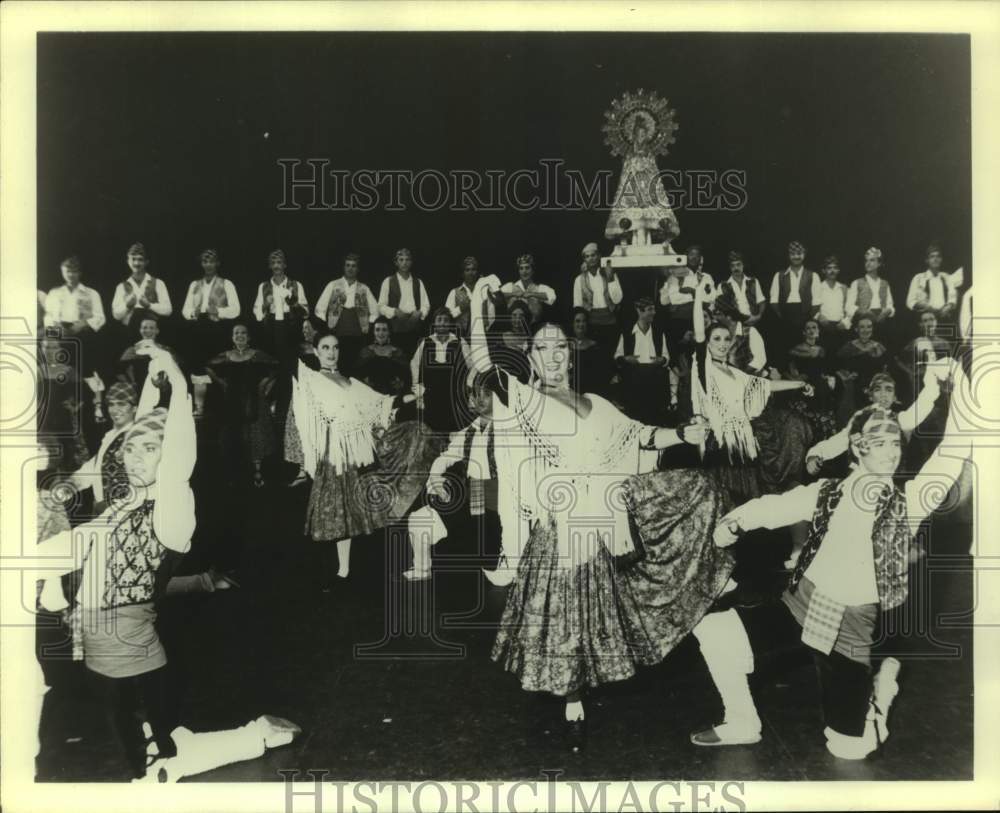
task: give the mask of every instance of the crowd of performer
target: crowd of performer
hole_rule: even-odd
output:
[[[83,261],[70,256],[59,266],[64,284],[39,294],[39,369],[47,407],[40,413],[39,544],[66,546],[73,524],[102,531],[72,567],[41,582],[38,612],[67,640],[64,649],[96,675],[133,777],[179,775],[259,753],[294,736],[294,724],[266,716],[209,744],[180,725],[154,621],[162,598],[240,587],[238,541],[195,523],[195,503],[230,499],[248,489],[308,488],[303,534],[313,539],[321,590],[337,593],[351,577],[351,541],[400,524],[408,529],[411,564],[397,576],[412,583],[431,580],[438,541],[463,537],[490,583],[509,592],[492,657],[529,689],[565,700],[567,744],[584,747],[586,690],[659,662],[688,634],[696,636],[725,708],[722,722],[690,736],[696,746],[751,744],[760,739],[760,721],[746,681],[769,629],[813,652],[820,674],[828,750],[842,759],[864,758],[883,741],[899,663],[876,653],[879,617],[906,602],[916,528],[958,487],[969,444],[948,401],[967,375],[960,363],[971,298],[960,270],[946,269],[941,248],[932,244],[898,311],[878,247],[847,264],[864,272],[845,285],[836,256],[810,271],[805,246],[793,240],[786,267],[762,281],[740,250],[727,253],[727,273],[709,273],[700,247],[685,247],[686,264],[654,272],[615,272],[592,242],[572,261],[572,272],[538,274],[530,253],[513,259],[507,280],[482,272],[475,256],[457,262],[453,289],[427,288],[409,248],[394,252],[392,273],[370,289],[361,256],[348,253],[332,280],[300,277],[280,248],[271,252],[252,300],[242,300],[216,249],[202,250],[195,280],[158,278],[142,243],[127,248],[127,277],[113,290],[108,321],[101,293],[83,284]],[[758,529],[777,529],[784,584],[767,599],[748,601],[742,576],[762,548],[746,543]],[[222,461],[220,477],[198,476],[212,458]],[[145,707],[149,736],[144,735],[134,712]],[[175,318],[170,289],[184,302]]]

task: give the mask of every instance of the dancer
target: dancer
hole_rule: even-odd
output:
[[[641,297],[635,301],[637,320],[632,329],[620,335],[614,356],[621,372],[624,410],[629,417],[644,423],[658,425],[665,423],[670,402],[670,383],[667,368],[669,360],[666,338],[654,323],[655,309],[653,301],[647,297]]]
[[[163,281],[152,276],[147,270],[149,262],[145,247],[140,243],[135,243],[127,251],[127,261],[131,274],[127,279],[116,286],[112,304],[112,315],[122,326],[124,335],[133,332],[140,319],[146,316],[165,318],[172,314],[172,306],[168,291]]]
[[[725,586],[732,565],[729,557],[718,558],[708,537],[715,517],[721,514],[720,493],[701,472],[655,472],[633,481],[624,502],[640,520],[633,538],[621,496],[622,482],[642,470],[639,452],[702,440],[703,426],[697,422],[679,430],[646,426],[627,418],[605,399],[592,394],[578,396],[569,386],[569,343],[562,329],[553,323],[538,324],[530,341],[531,375],[520,380],[478,349],[488,347],[481,320],[473,320],[474,361],[494,394],[493,412],[497,427],[496,458],[505,563],[499,568],[512,582],[491,657],[517,676],[525,690],[547,692],[565,699],[568,738],[573,751],[582,747],[584,727],[583,688],[630,677],[641,663],[655,663],[687,632]],[[647,624],[643,614],[647,597],[634,593],[631,578],[616,579],[612,555],[633,553],[637,543],[658,551],[651,569],[671,587],[668,600],[673,613],[658,615],[658,624]],[[670,491],[695,495],[698,502],[664,500],[661,489],[642,486],[651,482],[674,484]],[[495,276],[478,282],[473,313],[480,312],[490,289],[500,285]],[[575,499],[561,500],[569,489]]]
[[[891,290],[886,280],[880,276],[883,263],[881,250],[874,246],[866,250],[864,257],[865,275],[852,282],[848,290],[846,305],[846,315],[853,323],[862,317],[869,317],[882,329],[884,321],[894,317],[895,311]]]
[[[613,268],[601,269],[600,264],[600,255],[597,243],[590,242],[582,250],[582,261],[580,273],[574,281],[573,294],[573,309],[582,308],[587,312],[591,331],[596,342],[604,351],[606,355],[610,356],[619,332],[617,312],[623,297],[621,284]]]
[[[293,381],[292,413],[298,429],[303,455],[303,467],[313,481],[306,513],[305,532],[322,545],[323,560],[321,574],[325,593],[333,587],[333,553],[337,558],[336,580],[340,583],[349,577],[351,537],[369,534],[384,527],[391,519],[403,516],[424,486],[427,469],[442,447],[434,434],[420,430],[411,422],[390,428],[396,408],[415,399],[412,394],[402,396],[382,395],[356,379],[345,377],[338,369],[339,345],[337,337],[328,333],[319,339],[316,346],[321,371],[314,372],[300,362],[297,379]]]
[[[107,321],[100,296],[97,291],[82,284],[82,264],[76,256],[65,259],[59,266],[65,284],[50,290],[44,301],[45,312],[44,323],[46,327],[59,327],[63,337],[74,337],[81,345],[81,363],[85,366],[84,373],[98,370],[99,345],[98,334]]]
[[[855,324],[855,338],[843,345],[837,353],[835,362],[836,374],[843,386],[838,412],[839,423],[845,423],[859,406],[859,396],[867,387],[871,379],[876,373],[884,371],[887,363],[885,346],[873,338],[874,322],[870,316],[863,316],[858,318]]]
[[[615,372],[611,359],[605,351],[590,335],[589,312],[583,308],[575,308],[572,317],[572,345],[574,352],[573,368],[576,372],[572,380],[578,393],[591,392],[606,398],[610,397],[611,382]]]
[[[166,669],[166,655],[156,631],[155,600],[160,596],[175,562],[188,550],[195,525],[194,499],[189,483],[196,456],[195,429],[184,376],[168,352],[152,347],[140,351],[150,357],[150,376],[165,375],[171,385],[170,410],[156,409],[137,419],[126,432],[122,454],[132,493],[127,501],[113,503],[97,519],[55,536],[38,547],[41,554],[66,563],[62,573],[84,568],[78,598],[83,611],[82,633],[86,668],[94,674],[134,777],[145,774],[146,752],[142,730],[136,716],[141,700],[160,752],[166,757],[176,752],[169,733],[177,726]],[[74,538],[84,540],[84,550],[74,550]]]
[[[207,362],[206,367],[210,375],[220,386],[224,394],[225,416],[223,434],[223,453],[234,470],[251,464],[253,486],[260,489],[264,484],[262,462],[277,450],[276,433],[273,425],[272,408],[278,365],[277,360],[265,353],[251,347],[249,329],[245,323],[236,323],[232,331],[232,348]]]
[[[441,307],[435,314],[433,321],[433,332],[419,343],[410,364],[411,378],[419,407],[420,418],[432,431],[449,433],[454,431],[467,422],[467,415],[457,414],[456,407],[464,401],[468,365],[469,349],[466,341],[453,332],[454,323],[447,309]]]
[[[908,548],[922,521],[944,502],[971,451],[971,433],[959,426],[952,409],[947,433],[934,457],[902,489],[892,481],[900,460],[900,427],[894,413],[872,405],[850,421],[850,448],[858,466],[844,480],[828,479],[748,502],[728,514],[713,532],[718,546],[729,546],[744,532],[757,528],[777,528],[794,522],[811,521],[809,536],[780,602],[750,609],[729,610],[709,615],[693,630],[725,708],[723,723],[691,735],[694,745],[715,746],[756,743],[761,739],[761,724],[747,681],[766,641],[811,649],[820,676],[827,750],[841,759],[861,759],[876,750],[889,734],[886,724],[890,705],[898,688],[895,677],[900,665],[894,658],[884,660],[873,681],[873,653],[879,615],[905,602],[908,592]],[[968,392],[964,373],[957,363],[950,368],[957,390]]]
[[[697,346],[693,359],[691,375],[690,414],[704,416],[711,427],[702,448],[703,465],[710,469],[736,502],[760,495],[762,491],[758,460],[758,443],[751,421],[762,414],[772,393],[801,389],[806,398],[813,395],[813,388],[808,382],[776,380],[748,374],[729,363],[733,339],[731,330],[724,324],[714,323],[706,330],[706,340]],[[797,458],[802,460],[803,448]]]
[[[355,375],[370,387],[384,394],[391,393],[397,395],[411,389],[409,361],[402,349],[393,344],[390,319],[380,315],[373,323],[372,330],[373,342],[360,351]]]
[[[531,321],[535,322],[540,318],[545,307],[551,307],[556,302],[556,292],[549,286],[535,281],[535,259],[530,253],[518,256],[515,263],[519,279],[504,284],[500,291],[509,307],[513,301],[521,300],[527,303],[531,316]]]
[[[474,288],[479,276],[479,264],[476,257],[468,256],[462,261],[462,283],[448,292],[445,305],[455,322],[457,332],[459,336],[465,338],[469,336],[471,312],[471,299]]]

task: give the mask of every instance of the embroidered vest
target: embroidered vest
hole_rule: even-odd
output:
[[[624,355],[629,356],[635,354],[636,336],[632,329],[622,334]],[[663,345],[663,333],[654,323],[650,328],[654,349],[654,355],[660,355]]]
[[[81,284],[73,291],[69,291],[68,287],[66,288],[70,295],[75,299],[78,313],[78,319],[86,321],[93,317],[93,303],[90,290]]]
[[[460,327],[464,331],[468,330],[471,317],[471,301],[469,293],[464,284],[453,289],[455,306],[461,311],[457,318]]]
[[[880,495],[874,508],[876,516],[872,531],[875,575],[880,604],[883,610],[889,610],[903,603],[908,595],[907,573],[909,544],[911,539],[905,495],[896,486],[889,486]],[[806,540],[788,586],[789,593],[796,592],[803,576],[814,558],[827,533],[832,515],[843,496],[843,480],[829,479],[820,487],[816,507]]]
[[[388,305],[392,308],[398,308],[401,298],[401,289],[398,276],[394,273],[389,279]],[[417,311],[421,310],[421,286],[417,276],[411,274],[410,280],[412,284],[414,304]]]
[[[583,307],[588,311],[592,310],[593,306],[593,293],[591,279],[591,274],[587,271],[580,273],[581,285],[581,295],[583,303]],[[614,311],[618,308],[611,300],[609,293],[609,284],[607,279],[602,273],[598,272],[597,277],[601,280],[606,306],[610,311]]]
[[[123,447],[127,430],[121,432],[108,446],[101,460],[101,481],[105,501],[110,502],[126,498],[130,492],[129,479],[124,467],[123,456]]]
[[[154,304],[158,302],[157,288],[155,278],[146,272],[143,284],[138,285],[141,293],[150,304]],[[135,308],[138,304],[138,295],[136,306],[127,309],[122,321],[127,326],[130,322]],[[127,296],[132,293],[133,289],[129,281],[134,278],[130,277],[123,284]]]
[[[873,298],[871,290],[866,278],[862,276],[857,282],[857,302],[858,313],[864,313],[869,312]],[[879,296],[882,310],[887,309],[887,301],[889,292],[888,283],[883,279],[879,279]]]
[[[298,284],[290,277],[286,275],[285,280],[285,285],[289,291],[289,297],[287,301],[288,312],[290,312],[300,307],[298,300]],[[271,297],[271,302],[270,309],[266,313],[274,313],[274,288],[272,280],[274,278],[270,278],[263,283],[265,302],[267,297]],[[265,308],[269,307],[265,303]]]
[[[813,272],[807,269],[803,269],[799,281],[799,294],[801,302],[804,308],[808,309],[812,306],[811,295],[812,280]],[[778,304],[786,304],[790,293],[791,277],[791,273],[787,270],[780,272],[779,279],[779,293]]]
[[[347,298],[348,288],[346,280],[342,277],[333,282],[333,287],[326,311],[326,319],[328,327],[332,329],[336,327]],[[366,291],[361,283],[355,281],[355,308],[362,333],[368,333],[370,310]]]
[[[224,308],[229,306],[224,280],[217,276],[212,280],[208,295],[209,301],[208,313],[217,313],[220,308]],[[193,312],[197,315],[201,313],[206,282],[202,279],[194,282]]]
[[[153,530],[152,519],[154,500],[147,500],[142,505],[126,514],[111,532],[102,600],[102,606],[105,610],[152,601],[157,596],[157,574],[167,556],[168,551],[157,539]]]
[[[746,318],[747,315],[743,314],[739,309],[736,284],[728,278],[722,285],[720,294],[715,304],[725,313],[735,318],[739,317]],[[757,283],[755,278],[745,274],[744,279],[744,288],[751,315],[758,304],[757,293]]]

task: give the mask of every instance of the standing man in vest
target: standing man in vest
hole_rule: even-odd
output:
[[[756,326],[760,324],[765,312],[767,302],[760,284],[757,279],[746,274],[743,254],[733,249],[728,256],[730,277],[718,286],[715,307],[717,318],[729,325],[734,337],[746,337],[740,341],[746,341],[750,345],[753,369],[761,369],[766,363],[766,353],[763,340]]]
[[[408,358],[412,356],[421,337],[423,323],[427,318],[430,311],[430,301],[422,281],[412,274],[413,255],[408,248],[401,248],[395,253],[394,260],[396,272],[384,280],[381,286],[378,302],[381,314],[390,320],[394,345],[400,348]]]
[[[192,366],[191,380],[193,385],[194,405],[193,413],[196,419],[203,415],[207,388],[211,381],[204,367],[205,361],[221,352],[230,333],[230,322],[240,316],[240,305],[236,289],[232,282],[219,276],[220,259],[215,249],[202,250],[199,258],[203,273],[202,278],[193,281],[189,287],[182,310],[182,317],[190,323],[187,347],[187,360]]]
[[[546,306],[552,306],[556,300],[555,291],[549,286],[535,282],[534,277],[535,265],[533,255],[525,254],[517,257],[516,264],[519,278],[515,281],[506,283],[501,287],[500,292],[504,297],[508,306],[515,300],[525,300],[531,313],[533,322],[537,322]]]
[[[349,253],[344,259],[343,276],[328,283],[317,302],[315,313],[338,338],[340,352],[338,360],[339,367],[344,375],[353,375],[361,348],[368,344],[371,325],[378,317],[377,301],[369,288],[358,280],[361,258],[357,253]]]
[[[835,256],[829,256],[823,261],[823,281],[820,285],[819,310],[817,318],[820,329],[820,340],[829,358],[850,338],[852,322],[848,312],[848,287],[837,281],[840,272],[839,261]]]
[[[121,346],[114,348],[117,354],[121,347],[134,343],[141,319],[148,315],[153,315],[158,321],[172,315],[172,306],[168,292],[164,283],[147,272],[148,258],[144,246],[139,242],[128,248],[127,259],[131,274],[127,279],[116,286],[112,304],[112,316],[120,323],[122,336]]]
[[[664,425],[667,421],[668,406],[672,406],[670,383],[667,368],[669,356],[666,340],[662,332],[655,324],[655,307],[651,298],[641,297],[635,301],[637,320],[632,330],[621,333],[614,356],[622,375],[623,395],[626,414],[633,419],[652,425]]]
[[[620,333],[617,316],[618,305],[622,302],[623,294],[620,282],[613,268],[601,269],[598,245],[592,241],[583,248],[581,272],[574,281],[573,296],[573,308],[581,307],[588,312],[591,337],[609,354],[614,343]]]
[[[105,324],[106,319],[99,293],[81,283],[82,269],[80,261],[76,256],[65,259],[59,267],[65,284],[52,289],[45,298],[44,309],[44,327],[60,327],[62,336],[75,338],[80,344],[82,372],[89,373],[98,369],[99,361],[98,357],[99,351],[97,334]]]
[[[895,316],[895,311],[891,291],[886,280],[881,278],[882,254],[880,249],[871,246],[865,253],[865,275],[851,283],[847,296],[846,309],[847,317],[853,321],[865,316],[871,318],[877,327],[884,328],[884,321]],[[884,330],[880,330],[881,338],[884,338]]]
[[[805,322],[816,317],[819,308],[820,282],[818,275],[803,265],[806,254],[806,247],[800,241],[792,241],[788,247],[789,267],[775,274],[771,284],[769,300],[772,313],[777,321],[768,353],[780,364],[784,364],[788,349],[799,342]]]
[[[906,301],[906,307],[913,312],[918,320],[922,313],[929,310],[936,316],[938,329],[944,335],[948,335],[948,329],[954,322],[958,299],[957,288],[952,275],[942,272],[943,264],[943,252],[937,244],[931,244],[926,251],[926,270],[915,275],[911,280]]]
[[[262,325],[265,333],[263,344],[273,352],[279,363],[281,371],[275,389],[275,410],[280,420],[286,415],[291,398],[291,378],[296,368],[298,348],[301,340],[302,322],[308,315],[308,304],[302,284],[287,275],[287,259],[282,249],[276,249],[269,254],[268,260],[271,277],[259,285],[253,311],[256,319]]]
[[[820,680],[827,750],[841,759],[863,759],[886,740],[888,709],[898,689],[895,677],[900,665],[893,657],[884,660],[873,681],[873,651],[882,614],[903,604],[908,595],[909,546],[922,521],[944,502],[971,452],[971,432],[957,423],[954,409],[940,449],[902,489],[892,480],[900,461],[900,426],[895,413],[874,405],[859,412],[851,421],[850,448],[857,465],[845,480],[827,479],[747,502],[725,516],[715,528],[716,545],[729,546],[744,532],[760,528],[772,529],[811,520],[809,535],[795,565],[789,584],[778,603],[708,614],[693,631],[723,702],[724,722],[690,736],[694,745],[715,746],[758,743],[762,726],[747,682],[757,657],[773,647],[787,653],[789,647],[811,650]],[[969,392],[961,366],[944,359],[939,374],[954,376],[956,391]]]
[[[458,335],[466,338],[470,335],[471,317],[471,300],[474,289],[479,276],[479,263],[475,257],[469,256],[462,261],[462,270],[463,282],[448,293],[445,305],[455,322],[455,327]]]

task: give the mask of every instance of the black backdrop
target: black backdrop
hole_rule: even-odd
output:
[[[740,212],[677,212],[682,232],[677,249],[697,241],[706,248],[708,270],[723,279],[727,249],[740,246],[764,285],[783,263],[786,241],[798,237],[810,247],[806,265],[815,268],[827,252],[840,255],[844,282],[862,273],[862,253],[871,244],[883,249],[898,306],[931,238],[944,243],[948,268],[967,263],[971,254],[970,86],[969,39],[964,36],[854,35],[420,33],[56,34],[38,36],[38,284],[45,290],[59,282],[58,260],[73,252],[83,257],[86,282],[100,291],[108,311],[113,285],[127,274],[124,252],[133,241],[144,242],[179,311],[187,281],[200,274],[197,255],[204,246],[216,247],[247,311],[272,247],[285,248],[291,274],[304,282],[311,303],[351,249],[363,255],[362,277],[376,290],[398,246],[409,246],[436,305],[458,276],[461,258],[476,253],[484,271],[512,278],[514,256],[529,250],[537,257],[538,277],[554,286],[567,307],[582,244],[603,237],[606,211],[468,213],[436,212],[282,212],[281,158],[326,158],[340,169],[537,169],[540,158],[558,158],[586,175],[622,166],[603,143],[603,112],[622,91],[648,88],[668,98],[681,126],[670,155],[659,160],[661,168],[746,171],[747,204]]]

